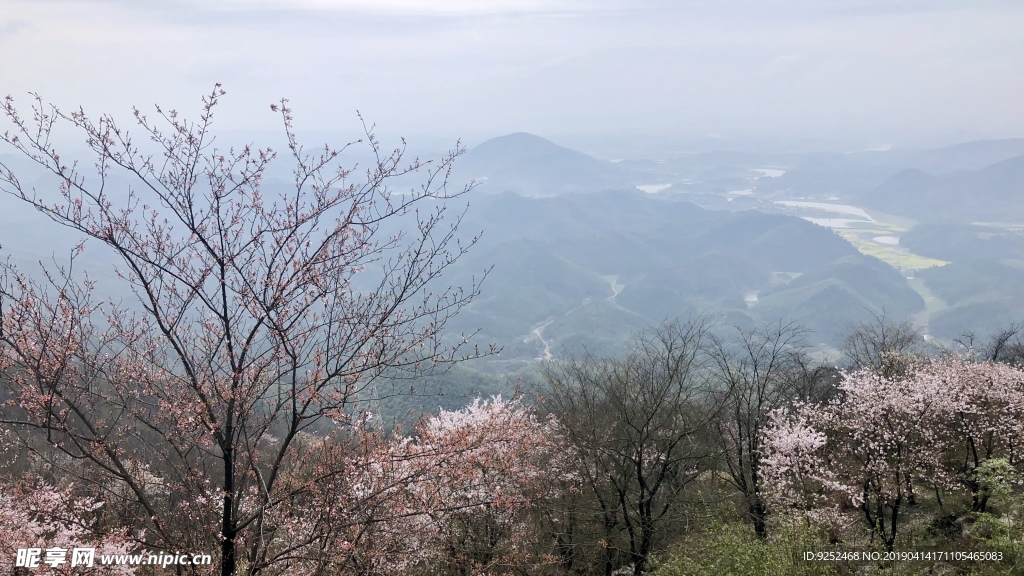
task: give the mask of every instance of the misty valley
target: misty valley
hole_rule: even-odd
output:
[[[717,152],[685,154],[663,158],[600,160],[522,132],[490,140],[468,151],[455,168],[455,182],[475,180],[462,230],[484,232],[473,252],[459,265],[465,277],[493,265],[482,295],[461,314],[456,325],[502,347],[500,356],[466,366],[486,372],[515,372],[538,361],[585,349],[600,353],[622,352],[631,334],[668,319],[710,314],[724,325],[746,329],[780,320],[796,321],[810,330],[810,345],[836,359],[844,337],[855,326],[881,316],[894,323],[909,320],[936,349],[954,349],[963,334],[992,335],[1024,319],[1019,287],[1024,274],[1024,214],[1019,211],[1024,185],[1024,140],[973,142],[935,150],[784,154]]]

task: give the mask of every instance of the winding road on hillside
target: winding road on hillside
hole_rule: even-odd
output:
[[[544,329],[554,321],[556,317],[550,317],[531,331],[531,339],[536,339],[541,343],[543,350],[541,355],[535,359],[543,361],[548,361],[553,359],[550,343],[544,339],[543,334]],[[618,275],[611,275],[601,277],[607,281],[613,294],[604,299],[613,303],[625,286],[622,284],[618,283]],[[563,316],[568,316],[583,307],[593,302],[587,298],[579,305],[566,312]]]

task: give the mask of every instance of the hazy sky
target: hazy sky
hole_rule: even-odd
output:
[[[751,138],[762,140],[804,138],[882,144],[1024,136],[1024,2],[917,0],[818,1],[814,0],[280,0],[74,1],[4,0],[0,5],[0,91],[21,99],[32,90],[57,103],[126,116],[131,104],[164,104],[189,113],[216,81],[229,91],[219,120],[224,128],[261,130],[275,126],[267,105],[283,96],[290,98],[300,128],[352,131],[358,127],[354,114],[357,109],[388,133],[466,139],[470,144],[513,131],[529,131],[550,137],[622,134],[624,138],[666,138],[689,141],[722,139],[723,146]]]

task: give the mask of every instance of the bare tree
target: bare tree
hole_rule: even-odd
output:
[[[851,369],[869,369],[889,377],[899,377],[905,374],[911,365],[919,361],[926,351],[926,342],[910,320],[895,323],[888,319],[883,312],[874,316],[873,321],[866,322],[853,326],[844,340],[842,350]]]
[[[973,352],[982,360],[1020,366],[1024,365],[1024,324],[1012,323],[991,335],[987,344],[980,344],[978,336],[973,332],[965,332],[954,341]]]
[[[748,513],[758,537],[766,538],[768,506],[763,495],[764,481],[761,471],[762,440],[771,412],[797,400],[816,401],[829,394],[833,372],[813,363],[808,356],[804,339],[807,330],[795,323],[779,321],[759,329],[745,330],[737,328],[733,339],[712,336],[710,349],[722,386],[729,393],[720,418],[716,420],[715,427],[723,447],[723,458],[730,482],[743,495]]]
[[[37,280],[7,263],[0,281],[0,358],[9,400],[3,419],[32,447],[42,444],[72,460],[62,467],[120,506],[147,547],[175,550],[217,546],[222,575],[262,572],[279,560],[287,570],[288,553],[270,553],[282,530],[268,518],[302,499],[318,478],[285,486],[281,478],[309,464],[296,439],[324,424],[343,427],[359,412],[360,402],[384,376],[414,376],[488,351],[465,350],[466,335],[445,341],[445,323],[478,294],[478,285],[432,289],[444,273],[476,240],[460,241],[456,233],[462,215],[447,212],[447,178],[460,147],[435,163],[404,159],[404,146],[386,153],[366,126],[363,142],[376,160],[361,172],[339,165],[348,146],[309,153],[297,142],[287,101],[271,107],[282,119],[294,181],[283,189],[265,190],[264,174],[278,153],[266,147],[219,148],[213,137],[214,111],[224,93],[219,84],[204,100],[198,122],[158,107],[155,122],[136,108],[133,130],[122,128],[109,114],[93,119],[82,110],[66,113],[36,97],[26,119],[9,95],[1,106],[9,126],[0,140],[51,173],[60,184],[55,190],[32,190],[0,164],[0,187],[14,198],[30,204],[53,221],[103,245],[119,257],[117,275],[137,297],[137,309],[93,297],[91,280],[67,268],[50,268]],[[96,160],[92,175],[60,155],[51,140],[56,129],[67,127],[83,135]],[[388,184],[395,176],[420,173],[423,186],[393,195]],[[312,465],[324,477],[347,473],[341,464],[326,471]],[[128,187],[115,189],[116,177],[128,177]]]
[[[712,445],[704,435],[710,421],[722,406],[717,401],[706,368],[705,342],[711,325],[704,317],[690,321],[670,323],[640,334],[633,351],[624,358],[597,358],[587,354],[544,366],[546,406],[558,416],[566,438],[578,456],[579,472],[594,504],[594,513],[600,525],[600,545],[605,574],[610,574],[622,560],[632,564],[634,575],[643,573],[660,536],[681,505],[680,492],[708,466]]]

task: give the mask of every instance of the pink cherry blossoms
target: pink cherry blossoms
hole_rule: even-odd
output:
[[[67,552],[77,547],[94,547],[97,560],[88,573],[109,576],[128,576],[135,573],[134,567],[123,565],[101,565],[97,559],[102,555],[117,555],[132,552],[136,545],[124,531],[104,532],[97,529],[97,512],[103,504],[93,499],[70,497],[71,487],[60,490],[39,480],[31,485],[0,488],[0,572],[7,574],[15,573],[15,564],[19,549],[47,549]],[[67,560],[59,563],[48,564],[43,560],[32,573],[42,576],[54,576],[82,573],[83,567],[71,567]]]
[[[1020,369],[990,362],[970,362],[954,357],[929,362],[891,379],[867,370],[844,375],[837,397],[826,404],[800,404],[774,413],[765,436],[764,472],[767,497],[777,518],[797,514],[809,521],[839,524],[843,517],[858,515],[889,550],[895,545],[899,527],[923,489],[935,494],[940,504],[943,491],[972,491],[976,510],[984,506],[973,471],[987,459],[999,457],[1018,463],[1024,411],[1024,373]]]

